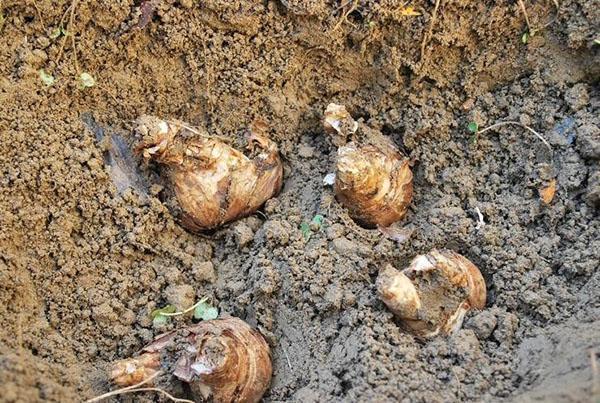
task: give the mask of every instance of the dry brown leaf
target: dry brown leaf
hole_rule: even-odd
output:
[[[419,16],[422,14],[419,12],[414,10],[414,7],[410,6],[406,6],[408,7],[404,7],[399,10],[399,14],[402,16]]]
[[[540,197],[543,202],[548,205],[551,203],[554,197],[556,190],[556,179],[552,179],[548,185],[548,186],[544,187],[540,189]]]

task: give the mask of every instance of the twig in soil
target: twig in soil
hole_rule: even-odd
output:
[[[77,75],[81,74],[80,73],[78,62],[77,51],[74,33],[73,26],[73,21],[75,10],[75,8],[77,0],[73,0],[73,6],[71,10],[71,14],[69,20],[69,25],[68,29],[72,30],[70,31],[74,58],[74,62],[76,70]]]
[[[154,391],[163,394],[173,402],[190,403],[194,403],[193,401],[186,399],[177,398],[160,388],[148,387],[140,388],[144,385],[148,383],[157,377],[162,374],[162,371],[158,371],[139,383],[112,391],[85,401],[84,403],[92,403],[97,402],[110,397],[122,394],[139,392],[148,391]]]
[[[532,35],[536,32],[532,30],[529,20],[525,5],[523,0],[518,0],[518,3],[521,9],[525,19],[527,27],[528,27],[528,32]]]
[[[204,134],[197,130],[182,123],[174,121],[167,120],[167,123],[174,125],[187,130],[201,137],[209,138],[215,138],[219,140],[227,143],[231,143],[233,141],[230,139],[225,137],[213,135],[210,135]]]
[[[590,349],[590,357],[592,373],[592,398],[596,397],[600,394],[599,373],[597,361],[597,354],[595,349]]]
[[[354,11],[355,11],[358,5],[358,0],[350,0],[337,8],[340,9],[345,7],[350,3],[352,3],[352,6],[347,10],[336,24],[333,29],[332,32],[334,32],[340,27],[343,22],[348,22],[347,17]]]
[[[552,0],[553,3],[557,10],[555,18],[540,28],[534,28],[531,26],[524,2],[524,0],[518,0],[518,3],[524,16],[528,30],[529,35],[532,36],[551,25],[558,18],[558,14],[560,10],[560,6],[557,0]]]
[[[45,22],[39,9],[37,5],[37,4],[36,0],[33,0],[32,2],[33,6],[35,9],[41,24],[44,29],[45,25],[46,27]]]
[[[74,61],[77,74],[79,74],[79,69],[78,62],[76,45],[75,41],[74,32],[72,28],[75,11],[77,4],[77,0],[72,0],[72,2],[63,15],[58,26],[62,26],[65,17],[70,9],[69,20],[68,25],[66,29],[68,34],[64,35],[61,44],[55,65],[58,67],[60,61],[63,53],[65,44],[66,44],[67,36],[71,36],[72,45],[73,49],[74,57]]]
[[[293,370],[293,368],[290,361],[288,354],[285,348],[285,347],[282,346],[283,351],[286,358],[287,363],[289,368],[291,369],[289,370]]]
[[[541,134],[536,131],[528,126],[516,121],[503,121],[505,122],[500,122],[487,127],[476,132],[477,136],[485,132],[496,128],[501,126],[510,125],[515,125],[520,126],[524,128],[533,134],[541,140],[548,149],[552,152],[552,148],[548,142],[544,138]]]
[[[65,18],[69,12],[70,11],[71,12],[70,16],[70,20],[72,19],[73,11],[74,8],[77,1],[78,0],[73,0],[71,4],[67,9],[61,18],[60,22],[59,23],[59,27],[62,27]],[[57,58],[55,64],[57,68],[59,66],[58,65],[62,57],[62,56],[68,35],[64,35],[61,44]],[[68,25],[67,30],[71,27],[69,26]],[[70,34],[72,35],[72,31]]]
[[[138,23],[133,27],[135,28],[142,29],[151,21],[153,16],[155,12],[155,6],[152,1],[143,1],[140,6],[140,10],[141,14]]]
[[[19,353],[19,356],[23,356],[24,349],[23,342],[22,318],[22,313],[20,313],[17,317],[17,345]]]
[[[428,32],[424,36],[421,44],[420,61],[422,62],[424,58],[425,48],[428,41],[432,34],[435,22],[436,22],[438,10],[441,2],[441,0],[436,0],[433,13]]]
[[[477,230],[485,226],[484,218],[479,208],[479,207],[476,206],[475,209],[476,212],[478,217],[478,221],[476,227]]]

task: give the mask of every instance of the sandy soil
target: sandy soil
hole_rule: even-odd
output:
[[[156,0],[152,17],[140,11],[151,3],[129,0],[77,1],[71,25],[68,1],[3,0],[0,26],[0,402],[79,401],[113,389],[104,372],[108,362],[132,355],[166,328],[153,327],[149,312],[170,302],[183,308],[209,295],[222,314],[242,317],[265,335],[273,351],[274,376],[264,401],[534,401],[591,401],[593,392],[590,349],[600,350],[600,219],[599,46],[593,43],[599,33],[600,7],[596,0],[558,0],[558,11],[552,1],[524,1],[532,28],[541,28],[523,44],[527,26],[518,2],[440,2],[434,21],[435,1],[413,1],[418,16],[402,16],[402,1],[302,1]],[[256,118],[266,119],[286,161],[284,190],[259,213],[203,237],[184,231],[170,214],[155,167],[139,166],[140,180],[128,187],[115,173],[114,146],[106,138],[120,136],[124,150],[133,145],[132,120],[144,113],[183,120],[222,136],[236,136]],[[332,168],[335,152],[319,121],[328,102],[344,103],[355,116],[388,135],[414,160],[415,196],[404,225],[415,229],[411,238],[401,245],[354,224],[321,181]],[[402,269],[413,256],[435,247],[450,248],[470,258],[484,273],[489,291],[486,310],[469,314],[463,329],[451,337],[420,343],[402,331],[375,293],[374,279],[387,262]],[[521,126],[505,126],[474,139],[466,127],[471,120],[483,127],[508,119],[532,127],[548,141],[553,151]],[[549,206],[541,203],[538,191],[556,178],[558,192]],[[325,225],[305,239],[299,226],[322,214]],[[85,70],[97,78],[95,87],[78,90],[77,75]],[[54,75],[55,83],[47,88],[39,78],[40,68]],[[161,385],[178,396],[185,397],[187,390],[177,383]],[[69,36],[52,35],[62,19]],[[136,395],[136,401],[157,401],[156,395]],[[191,321],[180,317],[165,329]],[[478,228],[478,207],[486,225]],[[102,140],[92,122],[105,130]]]

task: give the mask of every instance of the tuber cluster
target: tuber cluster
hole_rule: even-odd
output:
[[[212,229],[254,212],[268,199],[276,195],[282,186],[283,168],[276,144],[266,137],[266,125],[259,123],[251,128],[245,153],[231,145],[228,141],[209,135],[178,121],[167,121],[151,116],[143,116],[138,119],[136,130],[143,138],[137,150],[146,160],[154,160],[165,168],[163,172],[177,200],[182,225],[193,231]],[[272,374],[270,349],[264,338],[240,318],[209,320],[161,335],[142,350],[139,356],[115,362],[110,369],[110,378],[118,385],[127,387],[159,375],[158,371],[166,371],[189,385],[193,397],[199,401],[230,402],[258,402],[269,385]],[[336,197],[348,210],[353,219],[367,228],[386,228],[404,217],[412,200],[413,178],[408,161],[389,138],[353,118],[343,105],[330,104],[325,111],[323,123],[334,144],[338,147],[333,184]],[[465,257],[448,250],[433,250],[426,254],[415,257],[408,267],[400,271],[389,265],[380,271],[376,284],[378,294],[406,330],[421,339],[450,334],[459,329],[468,310],[485,308],[486,286],[479,269]]]

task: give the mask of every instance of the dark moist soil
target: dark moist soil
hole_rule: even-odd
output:
[[[259,329],[271,344],[275,374],[264,401],[533,401],[591,401],[593,349],[600,352],[600,219],[599,46],[593,43],[599,33],[600,5],[594,0],[559,0],[558,12],[553,1],[524,1],[532,27],[543,28],[522,43],[527,27],[518,2],[441,2],[434,22],[434,2],[413,1],[418,16],[402,16],[402,1],[180,1],[78,0],[68,36],[51,39],[71,2],[7,0],[0,3],[3,18],[0,37],[0,401],[81,401],[112,389],[105,372],[108,362],[132,355],[161,332],[192,321],[181,317],[165,327],[153,327],[149,312],[170,302],[182,308],[207,295],[224,315],[238,316]],[[133,144],[132,121],[143,113],[185,121],[221,136],[236,136],[256,118],[266,119],[286,161],[284,190],[258,213],[204,237],[187,232],[171,217],[155,172],[144,172],[146,182],[124,189],[105,140],[99,141],[86,116],[128,145]],[[409,214],[400,225],[414,228],[413,236],[401,245],[353,224],[321,179],[332,170],[335,153],[319,121],[329,101],[346,105],[353,115],[389,136],[414,160],[415,195]],[[376,294],[374,279],[387,262],[400,270],[416,255],[434,248],[448,248],[465,255],[481,269],[489,286],[486,310],[468,315],[463,329],[453,336],[420,343],[401,330]],[[508,120],[532,127],[551,144],[552,154],[536,136],[519,126],[505,126],[474,137],[465,127],[474,120],[482,127]],[[540,201],[539,190],[556,178],[558,191],[549,206]],[[97,78],[94,88],[77,89],[77,75],[85,70]],[[300,226],[320,213],[325,224],[304,236]],[[55,84],[46,88],[39,78],[40,68],[54,75]],[[181,385],[161,382],[161,386],[180,397],[187,396]],[[156,401],[160,398],[147,392],[122,400]],[[478,208],[486,225],[478,228]]]

